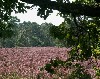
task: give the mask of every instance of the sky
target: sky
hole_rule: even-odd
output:
[[[13,11],[12,16],[17,16],[18,18],[19,20],[20,18],[20,22],[26,21],[26,22],[30,21],[31,22],[35,22],[39,24],[46,23],[44,22],[51,23],[57,26],[61,24],[64,20],[65,19],[59,16],[57,16],[58,11],[54,10],[56,11],[52,11],[54,12],[50,14],[46,20],[45,21],[42,17],[41,19],[40,16],[37,16],[37,8],[33,8],[32,10],[27,10],[27,13],[22,14],[24,13],[19,13],[15,14]]]

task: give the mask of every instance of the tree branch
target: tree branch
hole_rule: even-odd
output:
[[[61,13],[66,14],[71,13],[75,13],[77,15],[82,15],[94,17],[100,17],[100,7],[96,7],[83,4],[68,3],[59,3],[55,1],[43,0],[20,0],[22,1],[30,4],[34,4],[36,6],[40,6],[41,8],[45,8],[43,7],[47,8],[60,11]]]

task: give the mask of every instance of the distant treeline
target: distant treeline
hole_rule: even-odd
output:
[[[15,17],[13,17],[13,20],[12,18],[11,22],[14,26],[13,31],[14,29],[14,33],[12,37],[10,38],[5,38],[7,39],[1,38],[0,41],[0,47],[32,47],[39,46],[43,47],[46,46],[44,47],[49,46],[60,46],[64,47],[64,43],[59,41],[58,39],[55,39],[50,35],[49,30],[51,26],[52,28],[53,24],[49,23],[44,23],[40,25],[35,22],[25,22],[21,23],[18,21],[20,20]]]

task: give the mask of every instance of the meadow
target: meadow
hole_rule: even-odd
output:
[[[51,75],[45,71],[40,71],[40,67],[41,68],[52,59],[54,59],[58,58],[64,61],[68,58],[68,51],[70,51],[70,49],[63,47],[64,48],[54,47],[21,47],[17,48],[0,48],[0,79],[66,79],[64,76],[65,75],[67,74],[69,70],[64,69],[66,68],[59,69],[59,71],[56,71],[60,73],[60,76],[59,78],[57,75]],[[99,60],[96,62],[90,59],[89,61],[85,61],[83,64],[81,61],[81,64],[85,66],[88,72],[89,69],[89,73],[93,75],[92,76],[95,74],[94,70],[92,70],[92,66],[95,65],[99,67],[100,67],[100,60]],[[63,76],[61,76],[62,73]],[[41,74],[41,78],[40,77]]]

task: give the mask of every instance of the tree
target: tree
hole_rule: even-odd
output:
[[[53,10],[58,10],[61,17],[62,17],[66,20],[59,26],[55,26],[51,28],[51,32],[53,36],[59,38],[60,40],[65,39],[66,39],[69,46],[73,48],[72,49],[70,53],[70,57],[69,59],[73,62],[77,60],[78,61],[83,61],[87,60],[92,57],[99,58],[100,58],[100,24],[100,5],[97,0],[76,0],[72,2],[71,2],[68,0],[58,0],[54,1],[48,0],[21,0],[22,2],[21,2],[17,0],[0,0],[1,3],[0,8],[1,15],[0,16],[0,22],[1,26],[3,26],[8,27],[5,25],[9,24],[9,16],[10,16],[12,11],[18,12],[22,12],[24,13],[26,9],[31,8],[31,7],[24,5],[26,4],[25,3],[31,4],[33,4],[33,6],[39,6],[38,10],[38,14],[37,15],[45,19],[50,15],[48,14],[53,12]],[[2,30],[1,29],[2,34],[4,34],[6,33]],[[86,78],[81,77],[84,79]],[[67,26],[68,25],[70,26]],[[56,35],[57,34],[59,35]]]
[[[6,24],[4,27],[3,25],[0,29],[2,29],[6,26],[8,27],[5,28],[5,30],[4,28],[5,34],[3,32],[2,30],[1,33],[3,33],[4,35],[2,35],[0,39],[0,44],[1,42],[0,47],[15,47],[15,44],[16,38],[15,38],[17,34],[17,29],[18,23],[21,21],[16,17],[10,17],[11,19],[9,21],[10,26],[9,28]],[[7,29],[8,28],[9,31],[8,32],[6,31]],[[5,35],[6,34],[7,34],[7,36]]]
[[[53,27],[53,24],[44,23],[40,25],[34,22],[25,22],[25,21],[22,23],[20,23],[19,19],[16,17],[12,17],[12,20],[11,18],[10,23],[14,25],[13,29],[14,33],[12,37],[3,39],[3,38],[0,39],[1,47],[28,47],[39,46],[43,47],[41,46],[64,46],[63,43],[59,43],[58,40],[55,39],[50,35],[49,30],[52,25]]]
[[[42,10],[41,14],[40,12],[40,17],[43,12],[44,14],[44,11],[47,11],[47,15],[50,10],[50,13],[52,9],[55,10],[57,10],[64,14],[73,13],[77,15],[82,15],[91,16],[95,16],[93,17],[98,16],[99,18],[100,14],[99,16],[100,12],[100,8],[94,3],[97,3],[93,0],[87,1],[89,0],[76,0],[75,2],[69,3],[71,1],[67,0],[63,0],[65,1],[61,0],[52,1],[50,0],[36,0],[38,1],[34,0],[27,0],[29,1],[25,0],[20,0],[22,1],[30,4],[34,4],[35,6],[39,6],[40,7],[39,10],[41,11]],[[60,1],[62,2],[59,2]]]

